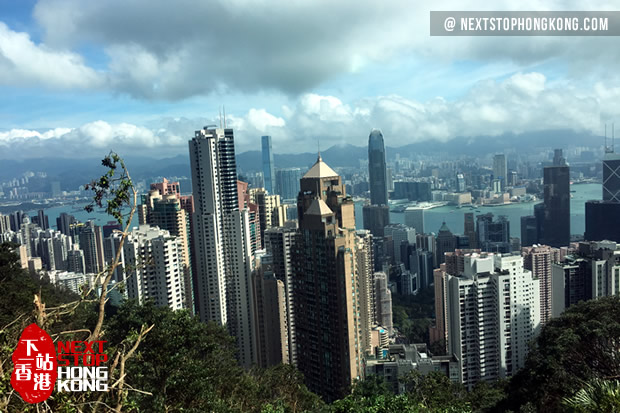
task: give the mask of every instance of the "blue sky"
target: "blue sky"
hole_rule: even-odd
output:
[[[365,144],[370,127],[382,128],[389,144],[396,146],[414,141],[564,128],[597,133],[620,113],[620,76],[608,68],[618,65],[617,38],[548,37],[544,38],[440,38],[428,36],[428,15],[430,10],[486,9],[484,1],[441,1],[413,6],[409,1],[364,2],[352,1],[275,2],[238,0],[206,2],[149,0],[86,2],[74,0],[0,1],[0,158],[40,156],[41,139],[50,148],[64,148],[69,156],[88,148],[96,151],[117,147],[129,152],[139,150],[158,156],[184,152],[193,130],[216,120],[220,106],[225,105],[229,121],[236,131],[238,151],[258,149],[261,134],[272,134],[276,153],[312,150],[316,137],[335,143]],[[506,1],[497,3],[496,9],[573,10],[578,3],[529,1],[525,4]],[[602,1],[590,4],[591,10],[614,8]]]

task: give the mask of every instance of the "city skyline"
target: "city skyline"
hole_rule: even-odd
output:
[[[239,153],[258,147],[258,137],[271,134],[276,154],[313,150],[316,136],[332,143],[360,143],[370,128],[380,127],[395,147],[414,142],[448,141],[453,138],[500,137],[504,134],[563,129],[602,136],[604,126],[620,115],[618,76],[603,69],[619,61],[612,37],[533,37],[441,38],[428,36],[430,9],[440,4],[411,6],[396,0],[391,7],[358,7],[352,2],[320,2],[305,6],[280,4],[277,9],[287,24],[274,25],[269,15],[254,16],[240,4],[205,3],[194,7],[174,7],[164,2],[148,8],[140,1],[128,3],[114,1],[80,7],[77,14],[72,0],[25,2],[0,1],[0,68],[0,90],[7,99],[0,103],[0,147],[20,157],[45,154],[41,147],[76,156],[85,148],[96,151],[112,146],[120,153],[139,151],[158,157],[184,153],[184,139],[199,125],[219,124],[221,107],[225,105],[228,125],[236,129]],[[188,23],[213,14],[239,28],[223,42],[218,40],[217,25],[176,26],[165,18],[173,12]],[[327,9],[332,17],[350,17],[326,37],[315,32]],[[236,50],[240,66],[225,61],[203,62],[204,50],[214,51]],[[391,28],[391,34],[372,35],[365,29],[367,20],[380,21]],[[527,4],[526,9],[547,8],[543,1]],[[606,9],[603,1],[588,4],[591,10]],[[555,4],[558,9],[574,9],[572,2]],[[211,83],[199,80],[206,66]],[[442,2],[442,8],[457,7],[455,2]],[[252,67],[251,71],[239,71],[236,67]],[[297,45],[304,45],[305,53],[299,53]],[[273,61],[285,61],[284,65],[273,65]],[[119,12],[125,19],[113,18]]]

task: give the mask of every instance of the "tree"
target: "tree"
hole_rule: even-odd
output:
[[[555,411],[562,410],[561,406],[563,399],[575,394],[583,387],[583,383],[596,379],[610,380],[620,378],[620,297],[611,296],[579,303],[570,307],[559,317],[548,322],[532,345],[524,367],[510,382],[507,400],[499,404],[497,408],[510,409],[517,412],[522,405],[529,402],[539,411]]]
[[[609,412],[616,412],[620,411],[620,382],[617,380],[610,380],[594,379],[589,382],[572,397],[564,399],[563,404],[569,411],[584,413]]]

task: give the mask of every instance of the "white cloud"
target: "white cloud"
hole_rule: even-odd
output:
[[[28,34],[13,31],[0,21],[0,84],[29,86],[38,85],[59,89],[74,88],[99,88],[102,84],[102,78],[97,72],[85,65],[82,57],[78,54],[65,50],[54,50],[43,44],[36,45],[30,38]]]
[[[450,101],[440,97],[421,102],[396,95],[370,97],[345,103],[338,97],[309,94],[301,95],[293,106],[283,108],[281,117],[263,108],[253,108],[242,114],[227,114],[227,125],[235,130],[237,151],[258,150],[260,135],[272,135],[275,153],[313,151],[319,138],[323,148],[340,143],[365,145],[369,130],[374,127],[381,128],[389,146],[399,146],[414,142],[433,140],[447,141],[456,137],[496,136],[508,133],[515,134],[534,131],[568,129],[578,132],[601,134],[602,124],[620,116],[620,84],[598,85],[591,89],[579,89],[569,83],[555,84],[547,82],[544,75],[534,72],[516,74],[502,81],[488,80],[478,82],[461,98]],[[161,118],[144,125],[123,123],[113,124],[101,120],[85,124],[74,129],[57,129],[44,132],[22,130],[0,131],[0,143],[14,146],[14,153],[28,154],[30,148],[42,140],[48,145],[58,142],[64,151],[78,153],[82,150],[113,150],[155,155],[187,153],[187,142],[195,131],[205,125],[219,123],[218,119]]]
[[[339,75],[360,73],[369,64],[385,64],[408,55],[448,63],[463,61],[486,63],[513,62],[525,70],[535,64],[557,61],[568,69],[568,76],[611,76],[605,68],[620,61],[620,50],[612,37],[429,37],[429,10],[488,10],[488,2],[451,0],[420,4],[405,0],[360,3],[356,0],[296,2],[284,1],[248,5],[246,1],[138,0],[131,1],[117,0],[84,2],[79,0],[40,0],[34,10],[34,17],[43,30],[45,43],[66,51],[86,43],[104,50],[110,60],[105,72],[108,88],[140,98],[176,100],[192,96],[232,90],[250,94],[262,90],[278,90],[294,96],[308,92]],[[583,5],[575,1],[528,0],[515,5],[513,0],[494,2],[494,8],[500,10],[581,10]],[[587,5],[589,10],[611,9],[606,0],[594,0]],[[523,93],[534,93],[537,86],[536,79],[516,79],[530,84],[515,86],[529,88]]]

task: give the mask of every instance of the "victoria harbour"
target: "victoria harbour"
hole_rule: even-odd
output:
[[[528,203],[517,203],[499,206],[486,206],[473,208],[466,206],[459,208],[455,206],[445,206],[424,210],[424,220],[425,232],[432,232],[437,233],[444,221],[453,233],[462,233],[464,225],[464,213],[472,212],[476,215],[491,213],[496,217],[502,215],[506,216],[510,223],[510,236],[515,237],[520,237],[520,216],[533,215],[535,206],[538,202],[530,202]],[[583,234],[585,229],[585,201],[601,199],[602,191],[601,184],[587,184],[571,185],[571,201],[570,205],[571,211],[570,217],[571,229],[571,234]],[[357,201],[355,211],[357,228],[363,228],[362,209],[363,203]],[[390,212],[390,223],[404,223],[404,213]]]

